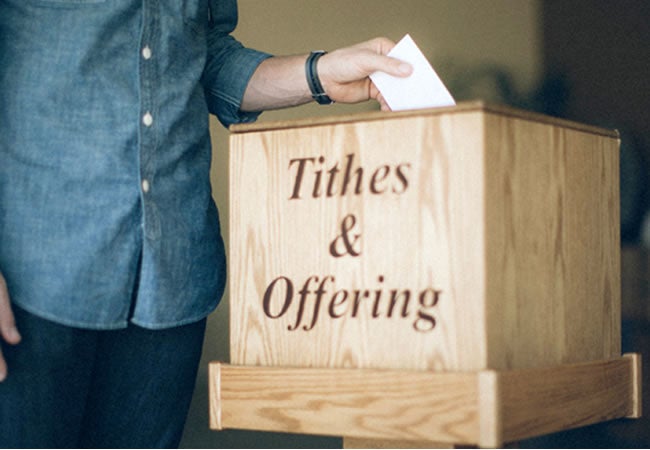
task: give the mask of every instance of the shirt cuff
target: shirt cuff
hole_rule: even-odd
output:
[[[256,112],[245,112],[240,110],[242,100],[251,77],[261,62],[273,55],[248,48],[241,48],[231,54],[226,64],[220,67],[219,74],[205,90],[208,107],[209,111],[214,114],[225,127],[237,123],[246,123],[253,122],[258,118],[262,111]]]

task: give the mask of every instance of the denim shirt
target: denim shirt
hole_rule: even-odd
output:
[[[39,316],[65,325],[96,329],[124,328],[129,320],[138,325],[154,329],[186,324],[203,318],[216,307],[224,289],[226,273],[224,247],[220,233],[218,214],[212,199],[209,175],[211,162],[208,110],[226,124],[254,120],[258,115],[239,113],[239,105],[248,81],[259,63],[269,55],[245,48],[230,35],[237,22],[236,0],[0,0],[0,270],[6,278],[12,302]]]

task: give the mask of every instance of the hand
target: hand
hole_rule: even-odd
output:
[[[21,337],[16,327],[13,313],[11,308],[9,296],[5,280],[1,272],[0,273],[0,338],[12,345],[20,343]],[[4,381],[7,375],[7,366],[0,346],[0,382]]]
[[[317,66],[319,77],[325,91],[332,100],[344,103],[354,103],[374,99],[380,102],[382,110],[390,110],[378,90],[367,76],[377,71],[381,71],[397,77],[407,77],[413,72],[411,65],[386,55],[396,44],[385,38],[377,38],[367,42],[333,51],[321,57]]]
[[[330,98],[340,103],[356,103],[376,98],[383,110],[390,110],[381,95],[368,76],[378,70],[394,76],[405,77],[411,74],[413,69],[409,64],[385,55],[396,45],[386,38],[377,38],[367,42],[333,51],[321,57],[317,63],[317,70],[322,86]],[[260,64],[251,78],[245,92],[240,107],[242,111],[261,111],[300,105],[312,101],[311,94],[305,75],[305,62],[308,55],[294,55],[292,56],[277,56],[267,59]]]

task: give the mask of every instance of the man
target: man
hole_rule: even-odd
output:
[[[375,98],[387,109],[367,75],[379,70],[406,77],[412,68],[385,55],[394,44],[382,38],[324,54],[277,57],[245,48],[230,36],[237,22],[236,0],[1,0],[0,5],[0,329],[0,447],[177,447],[193,390],[207,316],[218,304],[225,282],[225,255],[209,181],[210,157],[208,110],[226,124],[253,121],[262,110],[295,106],[309,101],[353,103]]]

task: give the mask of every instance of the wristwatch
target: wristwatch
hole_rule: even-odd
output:
[[[312,51],[306,61],[305,65],[305,69],[307,81],[312,94],[312,98],[318,103],[322,105],[329,105],[335,102],[325,93],[325,92],[318,76],[317,67],[317,60],[328,52],[321,50]]]

